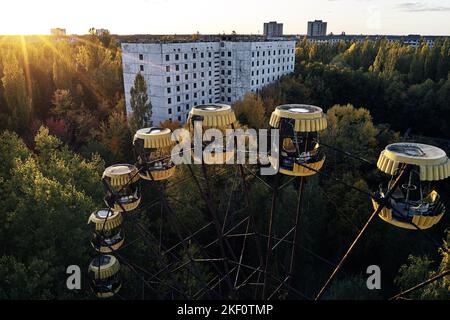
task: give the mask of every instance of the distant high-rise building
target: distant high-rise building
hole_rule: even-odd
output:
[[[275,21],[270,21],[272,22],[264,23],[264,36],[268,38],[272,38],[279,37],[283,36],[283,25],[282,23],[278,23]]]
[[[322,36],[326,36],[327,32],[327,22],[325,22],[321,20],[317,20],[313,21],[309,21],[308,24],[307,32],[307,36],[312,37]]]
[[[56,36],[65,36],[66,34],[66,29],[62,28],[53,28],[49,31],[51,31],[51,35]]]

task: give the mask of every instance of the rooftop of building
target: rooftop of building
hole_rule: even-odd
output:
[[[274,38],[266,37],[262,35],[247,35],[243,34],[221,35],[202,35],[198,34],[180,35],[148,35],[150,34],[142,35],[137,34],[135,35],[114,35],[116,40],[122,43],[178,43],[201,42],[218,42],[222,41],[243,42],[253,42],[276,41],[283,41],[296,40],[296,36],[285,36]]]
[[[343,40],[358,39],[362,40],[367,39],[376,40],[380,39],[397,40],[406,40],[404,41],[413,40],[418,40],[422,39],[429,40],[435,40],[439,38],[449,38],[450,36],[446,35],[420,35],[416,34],[404,35],[366,35],[336,34],[330,34],[325,36],[309,36],[307,37],[314,40],[318,40],[341,39]],[[305,35],[300,35],[300,38],[307,36]]]

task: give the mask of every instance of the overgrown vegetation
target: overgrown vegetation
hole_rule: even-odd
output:
[[[51,38],[0,38],[0,194],[0,298],[15,299],[90,298],[87,282],[80,293],[65,289],[65,267],[75,263],[85,268],[95,254],[89,243],[91,228],[85,222],[92,211],[103,206],[100,179],[104,166],[118,162],[133,162],[131,148],[132,131],[127,124],[121,76],[120,52],[112,39],[104,41],[91,37],[57,41]],[[439,40],[431,49],[424,43],[415,48],[385,41],[318,45],[302,41],[297,48],[295,73],[265,88],[258,95],[250,94],[234,105],[239,122],[250,127],[265,127],[275,106],[284,103],[306,103],[321,106],[326,111],[329,125],[321,137],[323,142],[351,152],[374,162],[386,144],[400,140],[405,132],[443,139],[450,138],[450,66],[449,41]],[[122,252],[128,260],[154,274],[169,261],[175,261],[174,272],[164,272],[159,275],[160,284],[147,291],[145,298],[173,298],[174,288],[197,293],[216,271],[202,263],[192,263],[197,278],[179,267],[194,255],[200,258],[205,256],[196,245],[175,250],[179,262],[170,256],[162,256],[157,236],[164,218],[164,244],[169,246],[178,242],[177,227],[185,237],[208,222],[207,213],[186,168],[180,167],[168,188],[168,201],[178,215],[161,216],[161,207],[152,205],[158,197],[157,188],[145,183],[143,213],[137,217],[129,217],[125,224],[126,243],[133,243]],[[406,289],[449,267],[448,253],[438,249],[420,233],[399,229],[377,219],[356,249],[327,295],[328,299],[387,298],[402,289]],[[294,286],[309,296],[314,295],[371,213],[371,204],[368,197],[317,175],[307,180],[305,192]],[[375,190],[382,176],[373,167],[325,148],[327,155],[324,171],[362,189]],[[258,180],[248,177],[251,208],[262,231],[266,230],[271,194]],[[275,230],[277,236],[283,235],[293,222],[297,198],[297,181],[293,181],[281,194]],[[236,177],[232,168],[227,168],[227,174],[212,179],[212,189],[222,215]],[[129,268],[123,267],[124,285],[120,295],[125,299],[142,298],[142,280]],[[449,299],[448,277],[418,291],[411,297],[418,299]],[[372,264],[380,265],[382,272],[382,291],[373,294],[365,288],[365,269]],[[136,110],[143,110],[132,123],[137,128],[148,121],[146,93],[141,80],[136,79]],[[274,272],[282,273],[289,251],[288,245],[276,251]],[[426,232],[435,239],[447,238],[448,213],[439,225]],[[243,194],[237,190],[230,206],[233,211],[242,207]],[[157,237],[151,242],[144,241],[137,231],[138,225]],[[212,232],[201,237],[205,243],[215,240]],[[248,259],[255,259],[253,250]]]

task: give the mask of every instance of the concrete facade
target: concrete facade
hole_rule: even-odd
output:
[[[272,22],[264,23],[264,36],[268,38],[273,38],[282,37],[283,35],[283,25],[282,23],[278,23],[275,21],[270,21]]]
[[[136,74],[140,71],[147,83],[147,88],[153,112],[152,120],[155,126],[165,120],[177,120],[183,123],[187,118],[189,111],[193,106],[211,103],[223,103],[230,104],[241,99],[247,92],[256,92],[265,86],[294,71],[295,40],[284,40],[282,41],[232,41],[145,43],[122,43],[122,58],[124,83],[127,112],[131,112],[130,93]]]
[[[322,36],[326,36],[327,28],[327,22],[325,22],[321,20],[317,20],[313,21],[309,21],[308,23],[307,32],[308,37],[315,37]]]

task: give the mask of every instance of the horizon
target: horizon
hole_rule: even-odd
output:
[[[111,34],[124,35],[147,34],[157,35],[204,34],[230,34],[234,31],[239,34],[262,34],[264,22],[275,21],[283,23],[285,35],[306,35],[307,21],[322,20],[328,22],[327,34],[332,33],[338,35],[344,32],[348,35],[405,35],[416,34],[432,36],[449,34],[450,20],[448,16],[450,9],[450,1],[425,0],[410,2],[403,0],[388,1],[360,0],[319,0],[313,3],[287,0],[279,0],[274,8],[272,1],[260,1],[252,0],[241,3],[236,0],[218,0],[213,2],[204,0],[183,1],[177,0],[135,0],[124,6],[117,0],[106,1],[102,0],[91,2],[84,0],[75,1],[71,0],[59,1],[42,0],[38,2],[26,0],[18,0],[3,4],[3,16],[0,22],[0,35],[49,35],[51,28],[63,28],[71,35],[86,35],[90,27],[109,29]]]

